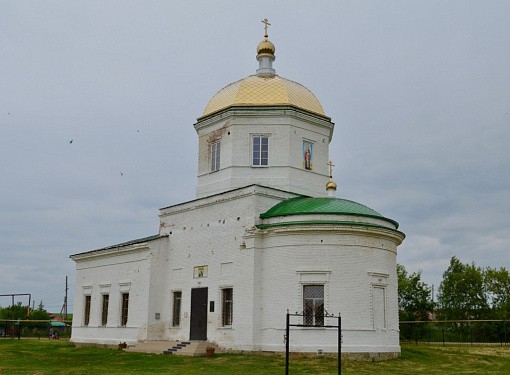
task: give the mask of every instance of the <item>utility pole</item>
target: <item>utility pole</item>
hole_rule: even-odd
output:
[[[61,317],[63,317],[63,320],[67,320],[67,308],[68,290],[68,276],[66,276],[66,280],[65,293],[64,302],[60,312]]]

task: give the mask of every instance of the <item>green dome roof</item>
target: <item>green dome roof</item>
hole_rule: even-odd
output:
[[[271,208],[266,212],[261,214],[260,218],[264,219],[274,217],[294,215],[328,214],[333,215],[349,215],[370,217],[390,221],[398,227],[398,223],[390,219],[386,218],[376,211],[364,205],[349,200],[334,198],[322,198],[296,197],[280,202]]]

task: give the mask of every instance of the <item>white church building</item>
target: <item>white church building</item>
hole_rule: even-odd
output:
[[[342,352],[391,357],[400,354],[396,265],[397,247],[404,240],[404,234],[398,230],[398,223],[359,203],[335,197],[336,184],[332,180],[329,152],[334,126],[314,94],[302,85],[277,75],[273,67],[276,47],[268,40],[267,25],[264,39],[257,47],[258,68],[254,74],[226,86],[214,95],[195,124],[199,145],[196,199],[160,209],[159,234],[72,255],[76,271],[72,342],[116,345],[122,342],[132,345],[148,341],[175,341],[202,340],[216,344],[224,350],[269,351],[285,351],[286,311],[307,314],[295,319],[313,327],[292,327],[289,341],[291,352],[337,352],[338,330],[326,327],[324,313],[342,315]]]

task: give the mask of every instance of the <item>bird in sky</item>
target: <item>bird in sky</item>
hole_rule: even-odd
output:
[[[73,139],[72,138],[69,142],[69,144],[72,144],[73,143]]]
[[[123,172],[120,172],[121,177],[124,175]]]

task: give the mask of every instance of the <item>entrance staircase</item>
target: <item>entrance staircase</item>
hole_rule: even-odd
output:
[[[139,342],[134,346],[130,346],[124,349],[126,352],[138,352],[147,353],[164,354],[169,355],[169,354],[185,356],[197,356],[206,355],[206,347],[215,347],[215,353],[219,353],[219,347],[215,344],[204,341],[148,341],[146,342]]]

